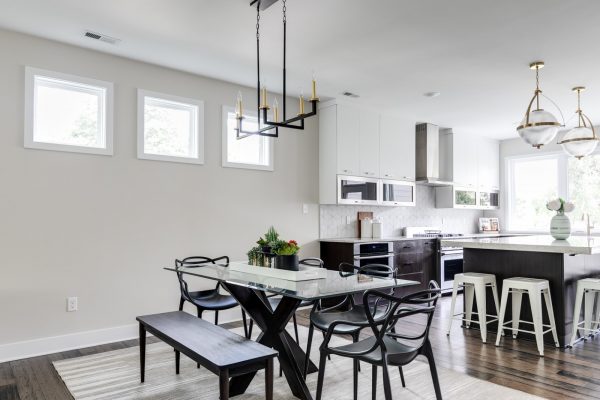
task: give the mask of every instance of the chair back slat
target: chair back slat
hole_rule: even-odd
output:
[[[320,258],[310,257],[311,258],[306,258],[299,261],[299,264],[314,267],[324,268],[324,262]]]
[[[433,318],[437,302],[441,295],[441,291],[436,281],[430,281],[429,285],[429,289],[407,295],[399,298],[389,294],[376,290],[370,290],[365,292],[363,296],[363,301],[367,314],[371,328],[379,346],[385,351],[384,337],[387,336],[398,339],[419,340],[423,342],[417,347],[421,347],[428,338],[429,332]],[[396,325],[401,319],[417,315],[424,315],[426,318],[426,323],[422,331],[418,334],[410,336],[400,334],[395,332]],[[373,297],[376,304],[381,300],[388,302],[384,315],[376,318],[377,309],[372,310],[369,305],[373,303]],[[406,305],[414,305],[422,307],[406,307]]]
[[[179,269],[184,268],[193,268],[206,266],[208,264],[216,264],[216,261],[226,260],[226,264],[229,264],[229,256],[223,256],[216,258],[211,258],[203,256],[192,256],[181,259],[175,259],[175,267],[180,288],[181,296],[183,298],[187,301],[193,303],[193,301],[189,293],[189,289],[188,285],[183,276],[183,272]],[[217,283],[215,290],[218,290],[220,286],[220,283]]]

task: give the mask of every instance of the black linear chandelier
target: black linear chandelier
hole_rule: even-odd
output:
[[[270,107],[268,105],[266,86],[262,86],[262,100],[261,96],[260,57],[260,11],[265,9],[276,1],[270,0],[251,0],[250,6],[256,6],[257,11],[256,28],[257,70],[257,102],[258,130],[254,131],[247,131],[243,129],[243,122],[244,118],[241,91],[238,95],[236,103],[236,117],[237,121],[236,134],[237,139],[240,139],[255,135],[270,137],[278,137],[278,131],[279,127],[304,130],[304,119],[317,115],[317,104],[319,100],[316,94],[316,82],[313,75],[312,84],[312,94],[309,100],[312,106],[311,112],[307,113],[304,112],[304,96],[300,93],[299,100],[299,114],[295,117],[286,119],[286,102],[287,98],[286,87],[286,0],[282,0],[283,6],[283,78],[282,109],[282,122],[279,121],[279,105],[276,98],[273,104],[273,109],[271,113],[272,121],[268,120]],[[296,124],[299,120],[300,124]]]

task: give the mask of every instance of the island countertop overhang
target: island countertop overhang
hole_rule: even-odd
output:
[[[573,236],[566,240],[555,240],[551,235],[534,235],[530,236],[518,236],[487,238],[468,238],[446,239],[441,241],[441,246],[456,247],[461,247],[467,249],[481,249],[511,251],[520,251],[571,254],[600,254],[600,237]]]

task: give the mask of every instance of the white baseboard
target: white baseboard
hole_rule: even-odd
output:
[[[133,339],[138,337],[138,323],[128,325],[96,330],[87,331],[64,335],[11,343],[0,345],[0,363],[3,362],[49,354],[93,346],[119,341]]]
[[[138,338],[139,334],[139,324],[132,324],[102,329],[86,331],[63,335],[10,343],[4,344],[0,344],[0,363],[10,361],[39,356],[82,348]],[[241,319],[230,319],[228,318],[219,323],[233,322]],[[212,321],[208,317],[207,321]]]

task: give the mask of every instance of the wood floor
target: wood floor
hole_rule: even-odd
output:
[[[449,298],[443,298],[439,305],[430,335],[438,366],[452,369],[485,380],[551,399],[600,399],[600,335],[584,343],[580,343],[573,349],[564,350],[546,347],[544,358],[538,356],[535,343],[522,340],[503,339],[501,347],[494,347],[495,335],[488,334],[488,344],[481,344],[479,331],[461,329],[458,322],[454,325],[450,336],[446,336],[444,329],[445,323],[440,317],[444,316],[449,308]],[[45,399],[49,400],[70,399],[70,395],[52,366],[52,361],[124,348],[137,345],[137,340],[131,340],[0,364],[0,400],[30,400]],[[298,324],[307,325],[308,310],[303,310],[298,313]],[[408,322],[407,328],[411,330],[413,322]],[[228,327],[239,326],[231,323]]]

